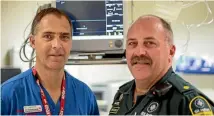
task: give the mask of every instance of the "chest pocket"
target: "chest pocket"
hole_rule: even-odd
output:
[[[162,97],[166,95],[172,87],[172,85],[166,81],[166,82],[156,85],[155,87],[151,89],[150,93],[142,100],[138,107],[136,111],[138,115],[157,115],[161,113],[160,110],[162,110],[160,105],[161,105],[159,101],[162,101],[161,98]]]

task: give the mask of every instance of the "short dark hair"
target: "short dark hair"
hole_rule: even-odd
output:
[[[58,17],[64,16],[68,21],[70,25],[70,26],[72,30],[72,24],[68,16],[62,11],[56,8],[51,8],[53,7],[44,9],[37,13],[33,20],[33,22],[31,28],[31,32],[30,32],[33,36],[36,32],[36,28],[38,24],[39,24],[43,17],[49,14],[53,14],[57,16]]]

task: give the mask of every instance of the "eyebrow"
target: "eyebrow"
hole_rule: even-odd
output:
[[[64,32],[60,32],[60,34],[65,35],[70,35],[71,33]]]
[[[144,38],[146,40],[157,40],[153,37],[152,36]]]
[[[65,35],[70,35],[72,33],[65,32],[61,32],[58,34]],[[43,34],[57,34],[55,32],[51,32],[47,31],[48,32],[43,32]]]
[[[127,41],[132,41],[136,40],[136,38],[128,38]]]
[[[153,37],[152,36],[148,37],[143,38],[146,40],[157,40]],[[135,38],[128,38],[127,42],[128,41],[133,41],[137,39]]]
[[[47,31],[48,32],[43,32],[43,34],[55,34],[55,32],[51,32]]]

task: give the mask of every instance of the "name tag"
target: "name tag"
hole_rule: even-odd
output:
[[[25,113],[29,113],[42,112],[42,106],[40,105],[35,105],[31,106],[24,106],[24,111]]]

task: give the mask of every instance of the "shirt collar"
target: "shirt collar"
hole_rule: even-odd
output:
[[[120,87],[119,92],[123,93],[124,94],[132,94],[133,90],[134,92],[135,86],[135,80],[133,79],[132,81],[128,82],[128,83],[123,85],[123,86]],[[165,82],[171,75],[174,71],[173,71],[172,67],[170,67],[163,77],[156,83],[153,87],[157,85],[158,84]]]

